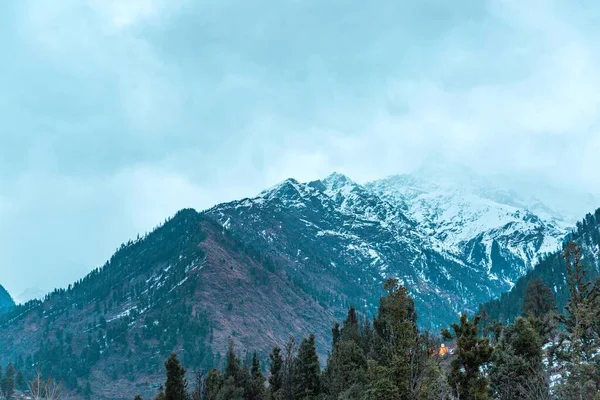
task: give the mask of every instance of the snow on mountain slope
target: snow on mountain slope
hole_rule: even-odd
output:
[[[410,175],[395,176],[362,185],[339,173],[335,173],[322,180],[304,183],[289,179],[263,192],[256,197],[219,205],[206,212],[245,242],[284,261],[288,272],[318,298],[333,307],[350,304],[365,306],[370,312],[376,308],[382,282],[390,276],[400,279],[412,293],[426,325],[439,326],[451,321],[456,312],[475,309],[482,298],[494,298],[509,289],[546,254],[557,250],[573,222],[557,208],[548,206],[531,193],[518,193],[509,186],[494,184],[463,167],[439,161],[430,163]]]
[[[433,164],[412,174],[396,176],[367,184],[367,188],[404,211],[408,218],[412,219],[420,232],[431,239],[434,247],[457,255],[466,261],[486,270],[490,279],[499,279],[511,284],[536,264],[542,255],[557,250],[572,223],[537,200],[527,198],[504,188],[494,186],[465,168],[439,164]],[[530,206],[547,211],[542,218],[530,211]]]
[[[219,205],[207,211],[208,215],[221,222],[222,226],[233,233],[242,241],[277,259],[280,265],[285,265],[288,274],[321,302],[343,314],[345,307],[350,304],[365,308],[367,312],[375,312],[381,292],[381,285],[389,277],[397,277],[411,290],[425,326],[438,327],[447,324],[459,311],[470,310],[483,299],[488,299],[510,288],[504,281],[491,281],[477,266],[463,260],[456,254],[438,249],[431,245],[431,240],[418,229],[417,223],[406,217],[401,208],[380,198],[376,193],[340,174],[333,174],[325,179],[308,183],[302,183],[289,179],[254,198]]]

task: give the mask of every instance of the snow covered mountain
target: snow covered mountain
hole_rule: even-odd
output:
[[[412,175],[398,176],[362,185],[338,173],[318,181],[303,183],[290,179],[252,198],[217,206],[206,212],[242,240],[284,261],[297,280],[324,302],[361,305],[370,312],[376,308],[382,282],[389,277],[397,277],[411,290],[425,325],[440,326],[449,322],[459,311],[472,310],[484,299],[492,298],[509,289],[518,278],[533,267],[542,254],[556,250],[565,234],[567,222],[549,218],[543,219],[511,199],[519,199],[516,195],[490,186],[464,171],[443,171],[432,169],[418,171]],[[453,181],[446,178],[447,173],[458,178]]]
[[[569,226],[574,226],[574,221],[570,220],[533,197],[526,197],[508,189],[493,185],[465,168],[444,164],[433,164],[412,174],[396,176],[367,184],[368,189],[404,212],[423,236],[429,238],[432,246],[440,251],[452,253],[487,273],[489,279],[502,281],[512,286],[516,280],[532,268],[539,260],[541,255],[553,252],[559,248]]]

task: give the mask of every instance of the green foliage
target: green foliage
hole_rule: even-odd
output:
[[[270,375],[268,379],[269,385],[269,390],[272,395],[278,392],[283,388],[284,378],[284,362],[282,356],[281,349],[277,345],[273,350],[269,356],[270,360]]]
[[[535,328],[528,319],[520,317],[511,325],[505,328],[499,342],[494,350],[492,363],[489,370],[492,392],[495,399],[504,400],[519,398],[528,399],[534,393],[540,391],[548,393],[548,384],[542,361],[542,342]]]
[[[175,353],[173,353],[166,362],[165,366],[167,374],[167,379],[165,385],[165,400],[188,400],[187,389],[188,384],[185,376],[186,370],[181,365]]]
[[[308,338],[303,339],[299,347],[294,367],[293,376],[293,391],[295,400],[304,400],[315,399],[321,392],[320,364],[315,345],[315,337],[312,333]]]
[[[562,396],[568,399],[587,398],[591,397],[598,392],[598,383],[600,379],[600,289],[598,284],[593,285],[587,278],[586,270],[582,262],[581,248],[575,242],[569,242],[564,251],[570,296],[569,302],[565,308],[566,314],[560,316],[560,321],[564,327],[557,353],[558,359],[563,362],[566,367],[563,381]]]
[[[529,282],[524,296],[523,307],[523,315],[530,315],[536,318],[540,318],[556,310],[554,295],[545,283],[540,279],[534,279]]]
[[[11,362],[7,368],[0,381],[0,389],[5,399],[9,400],[13,397],[15,388],[15,371],[14,366]]]
[[[482,368],[488,364],[491,360],[493,350],[489,343],[489,339],[480,337],[478,333],[478,327],[479,317],[475,317],[472,321],[469,321],[467,315],[463,314],[460,320],[460,324],[452,324],[453,334],[446,330],[442,331],[445,339],[456,339],[456,354],[451,363],[451,369],[449,377],[449,383],[455,395],[465,400],[483,400],[488,398],[489,381],[483,373]]]

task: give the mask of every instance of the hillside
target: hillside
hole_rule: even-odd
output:
[[[15,361],[19,369],[39,370],[60,380],[82,396],[111,399],[155,393],[163,362],[170,352],[177,351],[191,371],[221,364],[228,337],[233,337],[239,350],[253,349],[263,360],[275,344],[283,344],[291,331],[300,336],[314,331],[318,335],[317,350],[323,357],[329,349],[332,323],[343,318],[349,305],[357,306],[363,314],[375,314],[383,283],[390,275],[399,279],[413,295],[421,327],[438,329],[454,321],[459,312],[476,311],[478,305],[511,288],[514,281],[564,234],[554,220],[538,218],[526,209],[485,198],[469,186],[458,192],[445,186],[421,187],[418,197],[405,194],[416,190],[400,176],[362,186],[338,173],[324,179],[307,183],[289,179],[255,197],[218,205],[201,213],[184,209],[149,235],[121,246],[106,264],[66,289],[58,289],[43,298],[20,305],[0,319],[0,348],[9,350],[0,354],[0,365]],[[472,234],[483,239],[474,244]]]
[[[545,258],[532,270],[518,280],[515,286],[510,292],[502,294],[500,298],[486,303],[482,307],[491,318],[502,320],[512,320],[521,313],[524,295],[527,286],[530,281],[536,279],[542,279],[554,293],[558,308],[562,310],[566,304],[569,296],[569,292],[566,281],[566,270],[562,252],[555,252]],[[593,214],[588,214],[581,222],[577,223],[576,229],[568,236],[568,240],[574,240],[582,247],[583,259],[589,279],[594,279],[599,276],[600,268],[600,208]]]
[[[330,332],[333,316],[286,277],[276,264],[260,258],[259,254],[237,242],[211,220],[192,210],[184,210],[148,236],[123,246],[107,264],[65,290],[58,290],[48,295],[43,302],[33,301],[18,307],[0,320],[0,364],[16,361],[18,369],[29,365],[30,372],[38,369],[75,389],[82,396],[92,392],[94,399],[132,398],[137,393],[148,395],[156,393],[155,383],[159,381],[163,361],[172,350],[180,353],[187,366],[196,369],[220,364],[229,336],[233,337],[239,347],[258,349],[263,359],[275,344],[283,344],[290,332]],[[318,345],[323,355],[329,344],[326,335]]]
[[[15,306],[15,304],[13,300],[9,294],[5,289],[5,288],[0,285],[0,315],[3,314],[8,311],[13,307]]]

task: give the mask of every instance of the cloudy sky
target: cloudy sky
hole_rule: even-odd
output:
[[[120,243],[148,230],[182,207],[202,209],[219,202],[247,196],[290,176],[306,181],[340,170],[360,182],[411,170],[434,152],[484,172],[533,177],[566,188],[576,185],[588,191],[600,191],[600,68],[600,9],[594,1],[510,0],[390,0],[368,1],[330,0],[9,0],[0,2],[0,283],[16,296],[28,286],[46,290],[65,285],[103,263]]]

